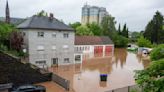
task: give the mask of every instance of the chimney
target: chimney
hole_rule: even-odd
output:
[[[50,13],[49,20],[52,21],[54,17],[53,13]]]

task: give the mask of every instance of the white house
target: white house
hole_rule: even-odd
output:
[[[75,36],[75,63],[82,63],[83,59],[94,58],[92,57],[96,58],[100,58],[105,57],[112,56],[114,51],[114,45],[112,41],[109,37],[105,36]]]
[[[53,14],[50,14],[50,17],[42,16],[38,16],[36,15],[29,18],[25,21],[16,27],[19,29],[20,29],[23,34],[24,38],[24,48],[26,49],[29,56],[29,62],[40,67],[48,66],[49,67],[53,65],[61,65],[74,64],[74,40],[75,34],[73,29],[62,22],[53,17]]]

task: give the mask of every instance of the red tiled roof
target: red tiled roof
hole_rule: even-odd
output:
[[[113,44],[112,40],[110,38],[106,36],[75,36],[75,45],[100,45]]]

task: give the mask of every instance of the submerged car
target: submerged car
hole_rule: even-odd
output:
[[[36,85],[24,85],[19,87],[13,91],[10,92],[46,92],[46,88],[44,86]]]

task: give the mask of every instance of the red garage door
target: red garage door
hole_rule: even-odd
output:
[[[103,55],[103,46],[94,46],[94,56],[97,57],[102,57]]]
[[[112,50],[113,46],[106,46],[105,49],[105,56],[110,56],[112,54]]]

